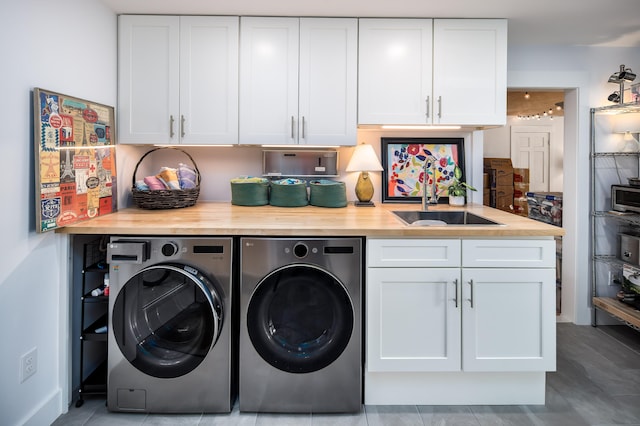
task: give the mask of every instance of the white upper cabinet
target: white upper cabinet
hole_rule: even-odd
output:
[[[238,143],[238,45],[239,17],[155,16],[123,16],[119,17],[118,143],[139,144],[198,144],[202,145],[233,144]]]
[[[506,87],[507,21],[499,19],[387,19],[364,18],[359,20],[359,79],[358,124],[425,124],[470,125],[504,125],[506,121]]]
[[[357,128],[357,18],[288,18],[242,17],[240,43],[240,144],[258,144],[355,145]]]
[[[409,124],[418,123],[423,124],[432,122],[432,80],[431,76],[432,62],[432,19],[359,19],[359,29],[358,124]]]
[[[506,125],[507,50],[507,21],[503,19],[434,19],[433,72],[434,124],[487,125]]]

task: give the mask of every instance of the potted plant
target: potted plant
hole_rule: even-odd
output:
[[[476,191],[474,187],[461,180],[462,176],[462,170],[456,165],[454,169],[454,180],[448,188],[449,202],[450,205],[459,206],[465,205],[465,198],[467,190]]]

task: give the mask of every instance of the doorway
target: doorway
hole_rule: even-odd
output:
[[[550,192],[549,174],[550,160],[550,141],[552,130],[552,126],[511,126],[511,158],[513,167],[529,169],[529,190],[532,192]]]

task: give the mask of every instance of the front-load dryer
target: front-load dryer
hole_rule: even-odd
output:
[[[362,323],[361,319],[362,269],[362,240],[357,238],[307,239],[287,238],[240,238],[240,306],[239,411],[300,413],[323,412],[357,412],[361,410],[362,398]]]
[[[107,252],[110,272],[107,405],[110,411],[171,413],[231,412],[234,396],[232,378],[233,343],[232,329],[232,238],[111,237]]]

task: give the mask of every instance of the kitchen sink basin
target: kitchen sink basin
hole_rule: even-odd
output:
[[[466,226],[471,225],[502,225],[502,224],[466,211],[393,211],[391,212],[409,226],[431,226],[462,225]]]

